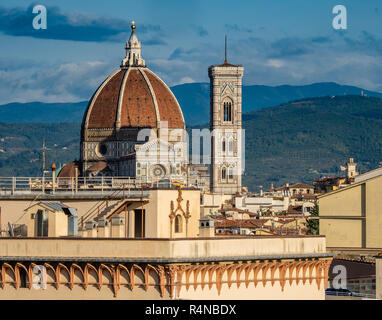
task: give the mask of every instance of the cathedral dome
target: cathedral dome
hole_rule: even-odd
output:
[[[146,67],[145,62],[141,56],[141,45],[135,34],[135,24],[132,27],[132,34],[126,45],[126,57],[122,62],[121,67],[108,77],[100,86],[96,91],[90,101],[83,120],[83,129],[129,128],[156,128],[160,127],[160,122],[166,121],[169,128],[185,128],[185,124],[182,112],[178,102],[176,98],[167,85],[154,73]]]

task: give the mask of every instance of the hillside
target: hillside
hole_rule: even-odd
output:
[[[27,123],[16,124],[0,123],[0,176],[40,176],[42,171],[42,150],[43,139],[45,138],[48,149],[46,153],[46,158],[47,168],[49,169],[52,162],[55,162],[57,166],[73,160],[79,157],[80,124],[64,123],[49,124]]]
[[[287,182],[292,183],[299,181],[309,183],[314,179],[326,175],[340,174],[339,167],[350,156],[354,157],[360,171],[364,171],[377,167],[382,158],[382,99],[372,97],[352,96],[341,96],[337,97],[324,97],[300,100],[243,114],[243,125],[246,130],[246,171],[243,181],[254,192],[260,184],[268,189],[272,182],[277,186]],[[42,138],[46,137],[48,147],[47,162],[64,163],[79,157],[79,144],[80,124],[12,124],[0,123],[0,176],[16,175],[20,176],[39,175],[41,171],[41,152]]]
[[[351,86],[340,85],[336,83],[330,82],[328,83],[316,83],[308,85],[298,86],[285,85],[277,86],[269,86],[259,85],[243,86],[242,95],[242,111],[245,113],[267,107],[274,106],[291,101],[313,97],[348,95],[361,95],[362,88]],[[171,88],[178,100],[184,113],[187,125],[195,125],[205,123],[206,119],[209,119],[209,105],[210,101],[209,92],[209,83],[191,83],[175,86]],[[364,95],[371,96],[382,98],[382,93],[364,90]]]
[[[351,94],[360,95],[362,89],[357,87],[348,86],[344,86],[334,83],[316,83],[311,85],[299,86],[294,86],[286,85],[273,87],[260,85],[243,86],[243,113],[300,99],[312,97],[347,95]],[[39,123],[48,123],[67,122],[80,123],[88,101],[73,103],[42,103],[38,102],[24,103],[13,103],[5,105],[0,105],[0,122],[24,123],[28,122]],[[191,126],[205,123],[209,116],[209,83],[192,83],[175,86],[171,88],[178,100],[182,108],[187,125]],[[364,90],[364,93],[371,96],[382,98],[381,93]]]
[[[302,100],[245,114],[243,118],[243,123],[246,130],[246,173],[244,179],[245,183],[253,187],[260,185],[269,188],[271,181],[277,185],[287,182],[293,183],[299,181],[311,183],[313,179],[326,175],[339,174],[339,166],[349,157],[354,157],[360,171],[364,171],[377,167],[382,158],[382,100],[374,97],[348,96],[333,97],[326,97]]]
[[[65,122],[70,123],[81,123],[87,104],[87,100],[82,102],[72,103],[43,103],[39,102],[21,103],[13,103],[2,105],[0,105],[0,122],[13,123],[61,123]]]

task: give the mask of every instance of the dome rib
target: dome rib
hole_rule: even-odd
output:
[[[122,81],[120,92],[118,100],[117,116],[115,126],[118,130],[121,126],[121,116],[122,108],[123,104],[122,103],[124,94],[126,90],[126,84],[130,71],[130,67],[125,73],[125,74]]]
[[[155,128],[157,122],[154,102],[148,85],[144,77],[141,73],[138,68],[131,68],[126,84],[125,94],[123,96],[121,112],[121,127],[146,127]]]
[[[145,73],[145,72],[140,69],[139,70],[140,72],[145,79],[150,91],[155,108],[156,118],[156,126],[159,127],[160,127],[160,116],[158,104],[154,90],[150,82],[150,81]]]
[[[183,114],[176,98],[164,82],[154,73],[148,69],[143,67],[130,67],[128,68],[122,68],[116,71],[102,83],[93,96],[87,109],[82,128],[82,132],[87,129],[103,129],[138,128],[159,128],[161,121],[168,121],[168,128],[174,128],[185,129],[185,124]]]
[[[94,104],[98,97],[101,92],[106,85],[112,77],[113,78],[119,71],[120,73],[121,69],[117,69],[117,70],[113,72],[110,76],[105,79],[97,89],[91,99],[89,103],[85,113],[83,126],[86,128],[90,127],[89,126],[89,120],[91,113],[92,113]]]
[[[182,111],[178,102],[175,96],[162,79],[161,79],[149,69],[144,70],[155,92],[158,104],[159,112],[161,116],[161,121],[168,121],[168,128],[185,128],[185,123]],[[171,110],[171,107],[175,104],[178,112],[175,112],[175,110]]]
[[[91,107],[88,112],[88,119],[87,123],[89,128],[114,128],[115,126],[118,103],[119,96],[121,88],[121,83],[126,70],[120,69],[101,85],[97,94],[96,97],[93,98]]]

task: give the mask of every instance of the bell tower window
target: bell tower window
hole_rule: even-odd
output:
[[[228,170],[228,179],[231,180],[233,179],[233,170],[234,169],[230,168]]]
[[[226,168],[222,168],[221,175],[222,180],[225,180],[226,178]]]
[[[231,122],[232,120],[232,103],[230,102],[224,102],[223,107],[223,118],[225,122]]]

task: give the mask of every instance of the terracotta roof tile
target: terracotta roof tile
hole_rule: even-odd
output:
[[[145,79],[138,69],[131,69],[128,76],[122,102],[123,107],[121,110],[121,127],[146,127],[155,128],[157,119],[154,102],[148,85]]]
[[[157,128],[157,114],[159,114],[160,121],[168,121],[168,128],[179,128],[183,129],[185,125],[182,112],[175,97],[165,83],[147,68],[132,68],[130,69],[121,69],[103,83],[92,98],[87,111],[84,116],[83,129],[90,128],[112,128],[117,127],[117,119],[120,118],[120,127],[140,127]],[[155,98],[158,108],[156,109],[154,100]],[[88,117],[88,123],[85,122]]]
[[[75,170],[76,166],[78,169],[78,165],[77,163],[73,161],[74,162],[70,162],[64,165],[58,174],[57,178],[68,178],[75,177]],[[80,175],[80,172],[79,173]]]
[[[150,82],[154,90],[158,105],[160,117],[160,121],[168,121],[168,128],[183,128],[184,126],[183,118],[176,101],[172,95],[168,87],[163,85],[162,81],[156,76],[152,73],[146,70],[144,71]]]
[[[126,71],[125,70],[121,70],[109,79],[105,85],[101,90],[98,95],[94,97],[95,99],[93,106],[90,111],[89,119],[88,128],[113,128],[116,120],[118,103],[120,89],[123,78]]]

